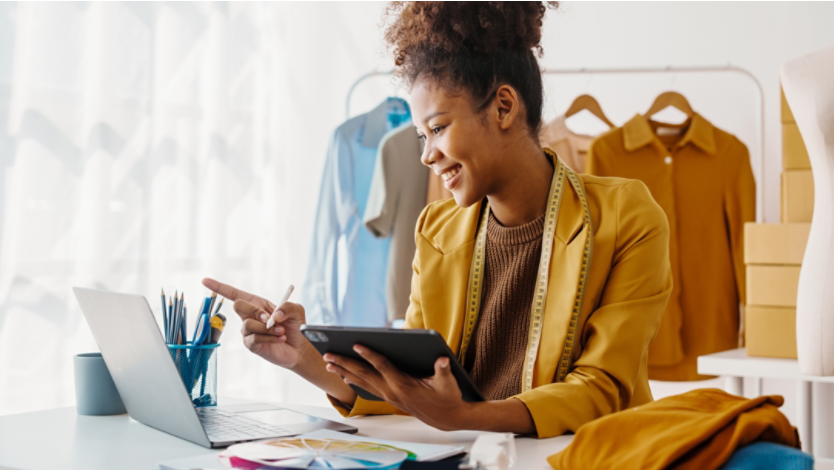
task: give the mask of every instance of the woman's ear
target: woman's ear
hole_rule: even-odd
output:
[[[496,94],[494,102],[496,106],[498,124],[500,129],[506,130],[511,127],[519,113],[521,107],[521,103],[515,90],[510,86],[505,84],[501,86],[496,90]]]

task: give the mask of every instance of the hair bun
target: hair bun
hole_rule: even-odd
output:
[[[492,54],[510,50],[535,50],[541,55],[542,51],[540,44],[543,19],[548,5],[554,8],[558,6],[556,2],[391,2],[385,15],[396,20],[386,28],[385,39],[395,50],[397,65],[401,65],[407,55],[416,49],[438,49],[451,54]]]

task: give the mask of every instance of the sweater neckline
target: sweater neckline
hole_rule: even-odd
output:
[[[544,222],[545,214],[526,224],[515,227],[503,227],[490,210],[487,228],[487,237],[489,241],[504,245],[521,245],[531,243],[541,239],[543,234]]]

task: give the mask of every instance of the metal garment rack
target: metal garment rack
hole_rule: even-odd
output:
[[[656,67],[632,68],[590,68],[568,69],[544,69],[543,75],[619,74],[656,74],[701,73],[716,73],[725,72],[739,74],[749,79],[757,89],[757,115],[759,133],[758,138],[759,143],[758,156],[758,172],[760,179],[757,184],[756,207],[756,216],[757,222],[762,222],[765,218],[763,209],[765,189],[765,147],[764,90],[761,84],[755,76],[747,70],[733,65],[726,66]],[[360,83],[374,76],[391,75],[393,70],[379,71],[375,70],[363,75],[357,79],[349,89],[346,100],[346,118],[350,118],[350,105],[352,94]]]

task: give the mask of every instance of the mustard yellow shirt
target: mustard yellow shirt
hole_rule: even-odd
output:
[[[554,239],[541,341],[535,365],[533,389],[513,397],[525,403],[534,421],[539,438],[550,437],[577,430],[582,424],[610,413],[650,402],[652,398],[647,377],[647,349],[655,335],[672,288],[668,246],[669,230],[666,217],[643,183],[631,180],[578,175],[585,190],[592,218],[593,234],[585,224],[579,197],[569,184],[563,195]],[[453,352],[458,353],[462,334],[468,278],[481,204],[462,209],[451,199],[428,205],[418,220],[415,239],[417,250],[413,264],[411,301],[406,317],[406,328],[433,328],[442,335]],[[593,255],[569,371],[564,382],[554,383],[568,330],[582,263],[585,239],[593,236]],[[334,406],[345,416],[399,413],[396,408],[384,402],[371,402],[358,398],[350,411],[332,399]]]
[[[755,220],[755,183],[746,146],[734,136],[717,128],[697,113],[681,126],[659,125],[638,114],[620,128],[605,133],[591,144],[585,170],[590,174],[643,180],[668,217],[670,228],[670,258],[675,285],[658,334],[649,351],[650,379],[683,381],[709,378],[697,373],[697,356],[738,347],[739,305],[744,302],[745,274],[743,259],[743,224]]]

